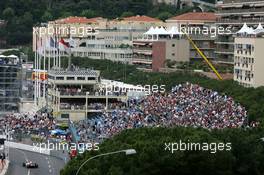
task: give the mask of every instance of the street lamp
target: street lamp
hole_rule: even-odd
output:
[[[109,155],[117,154],[121,153],[125,153],[125,155],[132,155],[137,153],[135,149],[126,149],[128,150],[123,150],[112,152],[102,154],[98,155],[95,156],[90,158],[81,164],[81,165],[77,171],[76,175],[78,175],[78,174],[83,166],[89,161],[96,158]]]

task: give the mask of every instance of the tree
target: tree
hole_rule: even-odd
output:
[[[46,22],[52,20],[53,18],[52,14],[48,11],[45,11],[45,12],[41,18],[43,22]]]
[[[171,13],[167,12],[161,12],[157,17],[158,19],[159,17],[159,19],[164,21],[173,16]]]
[[[181,127],[163,128],[159,127],[157,128],[143,128],[123,131],[122,133],[102,143],[98,152],[90,152],[86,151],[83,155],[78,156],[75,160],[69,162],[65,168],[61,171],[61,175],[70,175],[75,173],[78,168],[78,164],[97,154],[119,150],[132,148],[136,149],[137,154],[128,156],[122,154],[113,156],[106,156],[90,162],[87,168],[82,169],[82,174],[89,174],[89,170],[97,170],[100,175],[122,174],[131,175],[137,174],[144,175],[177,174],[186,175],[193,174],[195,169],[195,175],[213,175],[217,174],[234,175],[246,175],[250,174],[254,175],[263,174],[264,170],[263,164],[264,158],[264,148],[263,144],[257,140],[262,136],[264,129],[253,129],[249,130],[239,129],[229,129],[208,131],[200,128],[189,128]],[[193,143],[197,144],[207,143],[209,149],[196,150],[186,149],[181,151],[177,150],[166,149],[165,142],[168,146],[170,142],[176,148],[177,143],[179,147],[180,139],[183,144]],[[224,150],[216,149],[216,146],[231,143],[231,150],[227,150],[226,145]],[[212,149],[217,151],[211,154]]]
[[[89,10],[84,10],[81,12],[81,16],[85,17],[90,18],[96,17],[97,15],[95,11],[88,9]]]
[[[123,18],[127,17],[134,16],[134,13],[129,11],[125,12],[123,12],[121,16]]]
[[[61,16],[63,18],[64,18],[68,17],[73,16],[72,12],[65,11],[67,12],[63,12]]]
[[[4,19],[8,20],[12,19],[13,16],[14,18],[15,14],[15,13],[13,9],[9,7],[7,8],[3,11],[3,15]]]
[[[31,13],[29,12],[25,12],[24,16],[23,14],[22,24],[27,25],[25,26],[31,27],[33,24],[33,17]]]

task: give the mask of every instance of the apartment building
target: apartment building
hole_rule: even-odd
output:
[[[217,2],[217,6],[218,10],[216,16],[217,14],[217,26],[221,26],[225,28],[230,27],[233,33],[233,34],[224,35],[220,35],[216,40],[216,52],[215,50],[217,61],[230,64],[233,64],[234,58],[234,39],[233,35],[235,31],[239,30],[245,22],[250,25],[256,27],[260,23],[264,24],[264,0],[249,0],[222,0]]]
[[[158,27],[154,28],[152,27],[145,34],[144,32],[143,38],[133,41],[133,59],[132,63],[137,66],[141,68],[150,69],[153,71],[158,71],[166,66],[166,61],[169,60],[177,62],[189,62],[189,41],[181,36],[180,33],[176,27],[172,27],[171,29],[167,31],[162,27]]]
[[[240,84],[246,87],[252,87],[256,88],[257,87],[264,86],[263,70],[264,64],[263,56],[264,42],[264,32],[263,28],[260,24],[257,29],[254,30],[245,24],[244,25],[240,31],[236,34],[234,42],[235,47],[234,52],[234,81],[236,81]]]
[[[175,26],[180,30],[182,30],[182,32],[188,33],[195,43],[200,49],[207,57],[208,58],[212,60],[215,60],[215,43],[214,43],[216,36],[214,33],[204,33],[203,30],[210,30],[211,28],[215,28],[216,17],[214,13],[206,12],[190,12],[184,14],[173,17],[167,20],[166,19],[166,24],[167,28],[169,28],[173,26]],[[193,60],[202,59],[193,46],[191,46],[190,49],[190,59]]]
[[[38,34],[39,37],[43,38],[54,37],[63,38],[67,42],[73,39],[76,46],[71,48],[71,54],[74,56],[85,57],[89,57],[95,59],[108,59],[114,61],[118,61],[126,63],[132,63],[132,41],[136,39],[145,32],[152,26],[159,26],[164,23],[160,20],[145,16],[138,16],[134,16],[121,19],[109,20],[100,17],[88,19],[84,17],[70,17],[49,22],[47,25],[38,29],[45,31],[45,34],[43,35]],[[36,39],[33,32],[33,46],[35,46]],[[47,33],[48,29],[56,33],[52,35],[48,32]],[[62,51],[61,55],[66,55],[68,54]],[[35,50],[35,47],[32,48]]]
[[[134,16],[122,18],[118,18],[113,20],[108,21],[107,29],[120,29],[137,30],[143,30],[147,31],[150,27],[155,26],[163,26],[164,24],[164,22],[158,19],[143,15],[142,16],[138,15]]]

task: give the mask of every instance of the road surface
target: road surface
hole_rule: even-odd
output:
[[[65,163],[63,160],[53,157],[36,153],[27,151],[20,150],[12,148],[11,147],[9,151],[10,157],[10,162],[8,171],[7,175],[59,175],[61,169],[64,167]],[[39,168],[35,169],[28,169],[22,166],[22,163],[26,161],[24,160],[29,160],[35,162],[39,165]]]

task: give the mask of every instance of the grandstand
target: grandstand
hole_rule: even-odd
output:
[[[49,71],[48,76],[48,98],[47,103],[48,108],[52,110],[54,116],[59,120],[69,120],[75,121],[82,120],[90,116],[96,115],[105,111],[109,112],[115,109],[123,108],[127,105],[128,95],[127,91],[130,90],[135,91],[142,90],[142,88],[126,84],[119,82],[108,80],[101,80],[100,71],[93,70],[89,69],[80,69],[76,67],[72,66],[66,70],[58,69],[53,69]]]

